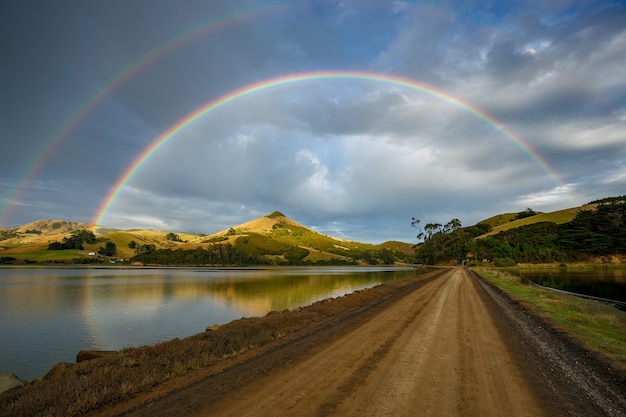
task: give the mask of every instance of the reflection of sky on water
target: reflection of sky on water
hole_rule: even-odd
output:
[[[178,337],[182,338],[203,331],[208,325],[225,323],[246,316],[261,316],[272,310],[292,309],[321,299],[339,296],[360,289],[415,274],[414,269],[387,271],[382,268],[369,269],[357,268],[330,268],[310,269],[298,268],[262,269],[225,269],[161,268],[157,269],[77,268],[53,269],[0,269],[0,334],[2,341],[0,348],[0,373],[13,372],[23,378],[32,379],[44,373],[59,361],[74,362],[76,353],[82,349],[119,349],[123,347],[149,344]]]

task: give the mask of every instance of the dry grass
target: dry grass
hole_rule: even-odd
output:
[[[0,417],[39,416],[72,416],[83,415],[100,406],[113,403],[148,389],[167,380],[193,370],[209,366],[222,358],[230,357],[280,338],[314,324],[318,324],[351,310],[358,309],[387,295],[408,284],[413,280],[385,284],[335,299],[321,301],[295,311],[272,312],[264,317],[243,318],[184,339],[177,339],[149,346],[123,349],[115,354],[71,365],[22,389],[14,390],[0,395]]]

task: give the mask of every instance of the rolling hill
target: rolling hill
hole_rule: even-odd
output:
[[[553,222],[557,224],[563,224],[571,221],[580,210],[594,210],[597,206],[596,202],[576,207],[556,211],[547,213],[537,213],[536,215],[520,219],[516,219],[518,213],[509,213],[497,215],[479,222],[489,224],[493,229],[479,237],[482,237],[496,234],[500,232],[516,228],[523,226],[541,222]]]
[[[229,244],[239,250],[264,262],[269,262],[275,264],[299,262],[316,263],[357,262],[363,259],[375,260],[380,253],[392,253],[396,261],[406,261],[413,253],[413,244],[398,242],[388,242],[378,245],[345,240],[326,235],[300,224],[279,212],[275,212],[268,215],[210,235],[193,234],[141,229],[120,230],[103,228],[92,224],[71,222],[60,220],[41,220],[11,228],[0,228],[0,257],[7,259],[15,258],[17,262],[85,262],[102,258],[96,254],[108,241],[114,243],[117,250],[115,258],[132,259],[143,248],[151,248],[145,250],[176,250],[191,251],[201,249],[207,249],[220,244]],[[47,250],[49,243],[69,238],[75,230],[95,230],[96,243],[83,243],[84,250],[71,249],[55,251]]]
[[[171,232],[157,230],[135,229],[122,230],[105,228],[91,224],[57,220],[41,220],[11,228],[0,228],[0,263],[42,263],[59,262],[78,263],[111,261],[111,257],[98,256],[98,251],[109,242],[114,244],[116,249],[114,259],[159,264],[160,260],[187,259],[192,251],[210,251],[221,245],[231,249],[249,262],[263,264],[322,264],[361,263],[371,264],[415,261],[414,244],[392,241],[377,245],[345,240],[320,233],[293,220],[278,211],[267,215],[210,235]],[[582,206],[546,213],[534,213],[520,218],[519,213],[506,213],[493,216],[464,229],[490,230],[483,234],[471,232],[478,240],[520,227],[549,222],[560,224],[569,223],[580,210],[595,210],[602,199]],[[77,230],[94,230],[95,242],[82,244],[84,249],[48,250],[48,244],[69,238]],[[157,253],[150,257],[146,253]],[[189,265],[193,261],[185,260]]]
[[[619,263],[626,255],[624,251],[626,247],[626,197],[618,196],[597,200],[581,206],[549,213],[537,213],[530,209],[517,213],[508,213],[491,217],[473,226],[457,228],[438,226],[433,233],[431,226],[425,239],[416,246],[416,259],[427,264],[451,264],[466,263],[491,264],[504,267],[530,263],[603,262]]]

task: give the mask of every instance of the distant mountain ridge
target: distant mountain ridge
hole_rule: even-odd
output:
[[[145,257],[146,253],[157,252],[170,260],[175,258],[169,251],[181,251],[179,259],[188,251],[214,250],[217,245],[225,245],[249,260],[255,260],[260,264],[334,264],[338,263],[385,264],[397,262],[412,263],[421,260],[414,249],[425,245],[393,241],[376,245],[342,239],[320,233],[291,219],[279,211],[267,215],[212,234],[177,233],[145,229],[112,229],[86,223],[57,220],[39,220],[19,226],[8,228],[0,228],[0,263],[49,262],[102,262],[102,257],[93,255],[106,245],[115,244],[117,258],[140,262],[137,257],[154,262],[155,257]],[[518,231],[536,224],[534,235],[545,224],[561,225],[571,222],[579,212],[594,211],[602,204],[624,201],[624,197],[610,197],[580,206],[548,213],[535,212],[529,209],[524,212],[499,214],[486,219],[473,226],[465,226],[459,230],[474,237],[480,245],[482,238],[499,236],[501,232]],[[84,250],[48,250],[51,243],[68,239],[75,231],[88,230],[95,232],[95,243],[84,243]],[[461,260],[464,255],[460,253],[456,257]]]
[[[37,234],[32,231],[36,231],[40,232],[39,234],[45,235],[56,235],[64,233],[70,233],[71,231],[78,230],[92,229],[95,225],[88,223],[67,221],[65,220],[56,219],[54,220],[38,220],[18,226],[6,228],[0,228],[0,233],[12,232],[26,234]]]
[[[413,244],[400,242],[386,242],[380,245],[349,241],[320,233],[291,219],[279,211],[212,234],[175,233],[165,231],[141,229],[110,229],[87,223],[71,222],[60,220],[40,220],[12,228],[0,228],[0,256],[38,262],[90,260],[107,241],[115,244],[117,258],[131,259],[139,254],[140,250],[180,250],[187,251],[210,248],[214,245],[230,245],[246,254],[256,258],[261,263],[334,263],[359,262],[372,263],[400,261],[410,261],[413,251]],[[76,230],[95,230],[96,243],[84,243],[84,250],[48,251],[48,244],[68,237]]]

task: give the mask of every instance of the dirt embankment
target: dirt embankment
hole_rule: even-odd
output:
[[[455,268],[416,282],[364,310],[354,311],[329,325],[305,331],[287,343],[283,341],[248,354],[209,372],[177,379],[123,403],[99,411],[94,415],[159,416],[313,416],[336,415],[373,416],[543,416],[626,416],[624,377],[593,355],[589,355],[563,337],[512,304],[465,269]]]

